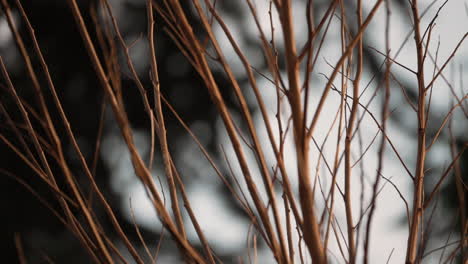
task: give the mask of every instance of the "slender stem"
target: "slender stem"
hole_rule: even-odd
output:
[[[418,121],[418,144],[416,170],[415,175],[412,219],[410,225],[410,233],[408,239],[406,261],[407,264],[414,264],[416,261],[420,229],[421,222],[423,214],[424,172],[424,166],[426,155],[426,117],[425,94],[424,73],[423,46],[420,29],[420,20],[417,0],[413,0],[411,6],[413,18],[415,34],[414,38],[416,46],[418,67],[417,71],[418,89],[418,109],[417,113]]]
[[[375,212],[377,200],[379,185],[383,168],[384,161],[384,157],[386,142],[386,132],[387,124],[386,119],[387,119],[389,103],[390,99],[390,76],[391,72],[390,70],[391,66],[394,61],[389,59],[390,57],[390,4],[388,0],[386,2],[386,28],[385,32],[386,58],[385,62],[386,66],[386,69],[384,77],[385,88],[384,92],[383,105],[381,115],[382,122],[381,126],[382,136],[378,152],[378,166],[375,180],[373,185],[372,196],[370,206],[371,206],[366,227],[364,245],[364,264],[369,264],[371,226],[373,221],[373,217]]]
[[[352,177],[351,154],[351,144],[354,128],[355,121],[356,121],[359,104],[360,83],[363,69],[363,56],[362,37],[358,39],[357,48],[357,63],[356,74],[353,83],[353,97],[351,111],[346,132],[345,145],[345,186],[344,195],[346,216],[348,240],[349,262],[351,264],[355,264],[356,252],[354,233],[354,227],[352,215],[351,186]],[[357,0],[357,18],[358,28],[362,28],[362,9],[361,0]]]
[[[309,163],[309,139],[306,132],[302,104],[299,73],[299,66],[300,62],[297,56],[296,45],[294,36],[294,32],[292,8],[290,0],[285,0],[279,9],[280,13],[280,19],[283,29],[283,34],[285,43],[288,80],[289,88],[287,93],[291,108],[293,121],[293,129],[296,148],[296,154],[298,169],[300,202],[303,215],[303,236],[314,263],[325,263],[325,253],[322,240],[320,235],[318,223],[314,208],[314,200]]]

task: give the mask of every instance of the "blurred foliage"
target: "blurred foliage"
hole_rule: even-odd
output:
[[[72,128],[85,150],[87,160],[92,160],[102,107],[103,94],[66,1],[48,0],[39,1],[21,1],[35,30],[38,41],[42,49]],[[0,245],[2,253],[2,263],[17,263],[18,259],[14,243],[14,234],[19,233],[23,239],[27,255],[31,257],[31,263],[43,263],[43,254],[50,256],[55,263],[90,263],[77,241],[35,197],[15,180],[1,172],[0,181],[0,211],[2,215],[0,219],[1,232]],[[156,18],[158,20],[156,42],[162,92],[169,99],[180,115],[189,125],[201,120],[210,128],[211,136],[206,146],[212,155],[219,156],[216,125],[217,115],[213,105],[197,74],[188,63],[178,49],[163,31],[162,19]],[[47,201],[53,201],[51,192],[23,163],[11,149],[1,142],[0,147],[0,168],[12,173],[29,184]],[[6,46],[0,46],[0,52],[7,62],[13,82],[24,99],[33,107],[37,104],[36,96],[27,77],[21,58],[12,41]],[[133,41],[146,32],[146,18],[144,1],[125,1],[121,6],[122,13],[119,18],[119,25],[128,43]],[[111,188],[112,168],[107,167],[100,156],[97,165],[97,182],[112,205],[128,235],[137,245],[140,243],[133,226],[120,208],[120,194]],[[127,112],[135,130],[148,130],[149,123],[141,103],[140,95],[128,74],[123,69],[122,82]],[[454,177],[450,176],[450,181],[445,185],[441,194],[447,216],[457,214],[459,207],[454,184]],[[174,146],[186,135],[184,131],[169,111],[166,115],[169,145]],[[241,19],[244,14],[235,1],[219,1],[218,5],[232,18]],[[89,30],[94,34],[92,21],[88,12],[97,2],[89,0],[80,2]],[[384,73],[378,72],[380,63],[373,53],[366,49],[366,64],[380,76]],[[5,117],[0,114],[0,133],[11,140],[15,138],[14,134],[5,124]],[[1,103],[8,109],[12,109],[13,99],[5,92],[5,87],[0,86]],[[146,240],[157,242],[161,235],[152,230],[140,227]],[[149,86],[149,65],[142,64],[139,72],[144,85]],[[464,181],[468,183],[467,176],[468,156],[466,152],[460,160]],[[27,36],[24,22],[17,18],[19,30],[27,42],[28,51],[32,51],[31,44]],[[71,153],[68,159],[72,169],[79,175],[83,169]],[[63,130],[59,130],[64,149],[71,148]],[[230,207],[240,213],[241,211],[229,195],[225,195]],[[221,88],[230,86],[220,73],[217,78]],[[243,252],[233,252],[231,256],[220,256],[223,260],[228,262]],[[21,123],[22,119],[19,112],[9,112],[14,120]],[[104,137],[112,133],[115,128],[109,125],[104,128]],[[111,229],[110,224],[103,215],[102,222],[104,229]],[[466,142],[466,138],[459,135],[457,141],[459,147]],[[171,149],[176,158],[183,153],[183,149]],[[50,107],[54,120],[59,120],[55,107]],[[439,235],[444,238],[449,230],[439,230]],[[53,105],[51,95],[47,93],[47,104]],[[397,115],[392,115],[395,124],[401,123]],[[32,56],[35,68],[39,69],[37,58]],[[42,86],[47,87],[44,78],[39,74]],[[459,226],[449,226],[459,233]],[[410,92],[411,98],[416,101],[416,96]],[[54,167],[53,171],[60,173],[58,167]],[[406,127],[402,124],[402,129],[415,129]],[[12,0],[10,5],[14,8],[15,4]],[[173,247],[163,248],[170,251]],[[145,49],[141,57],[145,58]],[[122,56],[122,65],[126,65]],[[51,202],[57,209],[57,203]]]

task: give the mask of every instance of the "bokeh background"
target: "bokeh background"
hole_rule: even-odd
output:
[[[93,158],[103,105],[103,94],[66,1],[52,0],[31,1],[23,0],[22,4],[33,26],[65,109],[83,152],[89,161]],[[0,141],[0,247],[2,263],[19,263],[14,242],[15,233],[21,236],[29,263],[48,263],[47,257],[55,263],[91,263],[78,242],[32,194],[11,177],[10,172],[29,183],[44,199],[57,206],[50,191],[4,143]],[[216,252],[225,263],[233,263],[246,254],[246,237],[249,226],[248,218],[204,159],[196,146],[174,117],[167,110],[166,117],[169,144],[203,227]],[[104,113],[102,144],[96,165],[96,180],[115,210],[126,232],[135,244],[141,246],[133,225],[135,220],[149,246],[154,249],[160,239],[164,239],[158,263],[178,263],[182,261],[168,234],[162,234],[160,223],[146,198],[144,189],[134,176],[129,157],[109,108]],[[206,147],[225,173],[229,174],[220,146],[225,148],[229,159],[230,152],[222,124],[197,74],[163,30],[164,22],[156,16],[156,46],[162,92]],[[394,189],[388,186],[379,199],[378,210],[373,243],[380,244],[372,254],[373,258],[386,259],[395,248],[390,263],[403,263],[406,239],[405,210]],[[393,82],[389,131],[402,155],[410,164],[414,164],[417,126],[415,115],[407,105],[398,85],[404,86],[411,100],[416,101],[416,78],[406,71],[394,66],[400,83]],[[145,41],[146,23],[145,1],[110,0],[122,33],[127,43],[135,42],[131,54],[143,84],[149,87],[149,51]],[[438,196],[438,209],[430,225],[431,237],[428,248],[435,248],[448,241],[455,241],[460,238],[460,223],[457,219],[461,208],[456,197],[454,177],[451,173]],[[439,15],[432,45],[434,53],[440,40],[439,61],[445,61],[468,28],[468,10],[464,1],[448,1]],[[266,65],[261,55],[256,32],[244,1],[218,1],[217,6],[258,71],[265,70]],[[138,91],[130,77],[123,55],[119,54],[122,64],[122,83],[127,111],[133,128],[137,146],[144,157],[149,156],[149,121],[146,117]],[[3,13],[0,13],[0,54],[6,63],[11,77],[21,96],[32,105],[36,104],[35,95]],[[365,78],[376,87],[384,75],[383,58],[373,48],[384,51],[383,25],[385,16],[382,10],[370,26],[365,36]],[[407,1],[392,0],[392,53],[396,52],[410,32],[411,22]],[[437,178],[450,162],[450,151],[448,133],[443,133],[439,142],[428,157],[426,167],[432,169],[428,172],[427,189],[431,191]],[[466,83],[468,48],[463,44],[451,66],[443,73],[460,98],[467,94]],[[435,87],[434,92],[429,120],[440,125],[454,98],[448,89]],[[326,76],[339,55],[339,33],[332,25],[319,68]],[[388,150],[386,172],[407,197],[411,197],[410,183],[393,155]],[[453,132],[459,149],[468,139],[467,108],[466,99],[461,108],[454,112]],[[6,92],[4,79],[0,78],[0,102],[15,120],[21,120],[19,112],[14,110],[13,99]],[[412,37],[401,52],[399,62],[414,69],[416,65]],[[68,161],[77,176],[85,178],[62,127],[63,147],[69,150]],[[429,8],[422,25],[427,25],[444,1],[421,1],[422,10]],[[89,11],[98,2],[93,0],[79,1],[90,32],[96,37]],[[236,112],[236,103],[223,74],[219,73],[216,77],[220,87],[225,87],[224,95],[231,103],[231,110]],[[266,28],[269,23],[268,11],[269,1],[257,0],[255,4]],[[16,18],[16,24],[31,50],[24,23],[15,8],[14,1],[10,1]],[[13,133],[5,124],[3,112],[0,116],[0,133],[13,141]],[[296,31],[300,44],[307,25],[297,16]],[[464,181],[467,181],[468,155],[464,153],[460,161]],[[322,14],[328,5],[328,1],[315,1],[315,13]],[[233,65],[240,64],[229,51],[220,30],[215,30],[220,36],[220,41],[228,50],[228,57]],[[304,12],[305,1],[294,0],[295,12]],[[269,263],[271,256],[260,251],[261,263]],[[326,80],[318,74],[310,80],[319,85]],[[242,83],[247,84],[241,68],[237,66],[237,74]],[[439,251],[427,259],[429,263],[438,262]],[[103,214],[102,223],[105,229],[112,229]],[[370,106],[377,111],[381,107],[379,99]],[[281,33],[276,34],[279,51],[281,51]],[[156,176],[161,170],[157,161],[153,172]],[[355,8],[351,1],[345,1],[346,8]],[[373,1],[364,1],[367,8],[371,7]],[[197,28],[197,19],[192,17],[193,26]],[[318,141],[325,132],[318,130]],[[52,114],[58,120],[58,113],[53,109]],[[438,127],[428,127],[432,134]],[[436,83],[443,87],[448,86],[442,81]],[[33,62],[38,65],[37,58],[33,57]],[[252,111],[257,111],[252,101]],[[53,105],[49,96],[46,100]]]

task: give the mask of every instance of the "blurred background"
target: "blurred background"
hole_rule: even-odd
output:
[[[135,245],[142,246],[134,228],[135,221],[151,249],[155,249],[159,241],[164,240],[157,263],[178,263],[182,261],[168,234],[164,234],[143,188],[134,176],[129,157],[109,107],[103,108],[104,91],[99,84],[66,1],[50,0],[26,1],[21,2],[33,26],[73,130],[88,161],[93,160],[102,116],[102,141],[95,166],[96,180],[113,207],[126,232]],[[18,177],[32,186],[36,192],[53,206],[59,208],[52,193],[4,142],[0,140],[0,249],[2,253],[2,263],[19,263],[14,241],[16,233],[21,237],[29,263],[64,263],[91,263],[78,242],[39,200],[13,178]],[[196,145],[171,113],[165,108],[169,145],[203,228],[215,251],[225,263],[237,263],[246,253],[249,219],[204,158]],[[198,137],[226,175],[231,175],[224,159],[223,148],[228,159],[233,157],[222,123],[199,77],[169,37],[162,30],[166,25],[156,16],[156,46],[162,92]],[[378,201],[376,221],[374,225],[372,259],[386,260],[391,255],[390,263],[402,263],[405,255],[407,230],[404,205],[391,185],[385,187]],[[410,100],[415,103],[417,98],[416,77],[401,67],[392,66],[397,80],[392,82],[392,96],[390,104],[389,134],[403,158],[414,172],[417,127],[416,116],[406,102],[400,87],[404,87]],[[133,43],[131,55],[143,84],[149,88],[149,51],[146,40],[146,13],[145,0],[109,0],[126,43]],[[454,176],[451,172],[438,196],[436,213],[424,223],[431,228],[426,251],[460,239],[461,231],[459,216],[461,210],[456,193]],[[458,97],[462,98],[468,93],[463,78],[468,72],[468,47],[463,43],[456,56],[433,89],[431,110],[429,131],[434,135],[455,98],[447,87],[449,83]],[[468,21],[468,10],[464,1],[448,1],[440,13],[433,33],[432,55],[438,54],[439,66],[447,59],[467,29]],[[254,66],[260,72],[267,70],[258,41],[258,33],[244,1],[218,1],[217,6]],[[129,73],[123,54],[119,53],[121,80],[128,115],[133,127],[136,144],[143,157],[148,158],[150,148],[149,121],[144,111],[139,93]],[[2,11],[0,15],[0,54],[5,62],[17,91],[31,106],[36,107],[37,101],[21,57]],[[369,98],[382,81],[385,69],[382,65],[384,57],[373,49],[384,52],[384,10],[380,10],[365,34],[365,81],[369,83]],[[392,12],[391,27],[392,54],[396,54],[407,36],[410,40],[402,49],[397,61],[415,70],[414,44],[411,33],[411,21],[407,0],[391,1]],[[451,162],[451,151],[449,134],[446,128],[427,158],[427,191],[432,190],[438,178]],[[317,74],[312,75],[311,82],[322,88],[326,80],[320,73],[327,75],[340,55],[338,16],[332,23],[324,45],[323,58],[319,58]],[[410,180],[389,147],[387,149],[384,173],[411,200]],[[454,152],[460,151],[468,136],[467,105],[465,100],[453,114],[452,132],[456,143]],[[214,23],[214,28],[241,83],[248,87],[243,70],[218,26]],[[6,91],[4,79],[0,77],[0,102],[14,121],[22,121],[20,113],[15,109],[13,99]],[[85,182],[84,174],[61,125],[59,131],[65,149],[69,150],[68,161],[75,174]],[[89,29],[97,44],[95,28],[89,10],[97,5],[97,0],[79,1]],[[421,1],[421,10],[428,8],[423,20],[425,28],[445,1]],[[9,1],[15,17],[15,23],[25,40],[28,50],[32,50],[24,22],[17,11],[14,1]],[[230,111],[237,112],[237,104],[224,76],[220,73],[215,75],[220,87],[225,87],[224,96],[231,102]],[[255,4],[265,30],[269,27],[269,1],[257,0]],[[15,136],[6,123],[5,112],[0,114],[0,134],[15,143]],[[295,25],[299,44],[303,45],[307,24],[298,17]],[[274,91],[266,80],[259,79],[259,84],[265,87],[265,95],[274,111]],[[468,156],[465,152],[460,160],[462,177],[466,189]],[[330,1],[314,1],[316,17],[324,13]],[[307,1],[293,0],[295,10],[302,15]],[[361,125],[369,126],[367,138],[372,138],[377,130],[369,119]],[[162,173],[161,159],[157,154],[153,171],[155,176]],[[427,263],[437,263],[442,254],[440,250],[427,257]],[[379,94],[369,107],[378,113],[381,106]],[[272,257],[260,250],[260,263],[270,263]],[[339,94],[330,98],[330,110],[339,105]],[[368,164],[375,162],[376,147],[366,156]],[[113,230],[103,212],[101,223],[105,229]],[[280,53],[282,49],[281,32],[277,32],[275,37]],[[316,140],[321,143],[328,127],[322,131],[317,131]],[[355,5],[345,0],[345,8],[354,10]],[[57,110],[51,107],[53,117],[59,121]],[[374,1],[364,1],[368,12]],[[36,56],[31,56],[35,67],[39,65]],[[197,18],[192,16],[191,21],[197,29]],[[348,20],[353,21],[354,11],[349,12]],[[194,231],[189,228],[189,235],[196,239]],[[47,103],[54,104],[47,92]],[[252,98],[252,111],[256,113],[255,103]],[[433,69],[428,67],[428,76],[432,76]],[[41,84],[45,84],[44,77],[39,75]],[[234,167],[234,175],[240,173]]]

